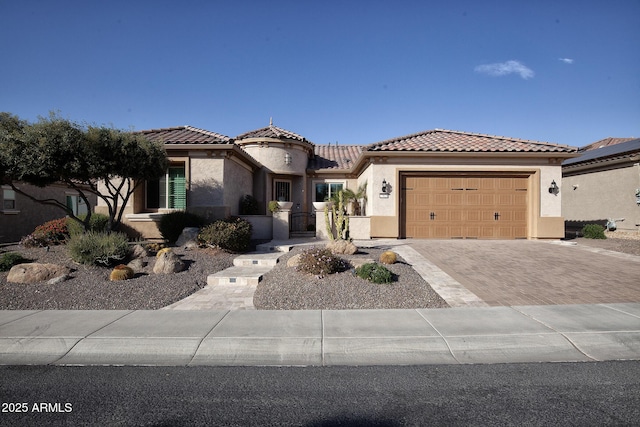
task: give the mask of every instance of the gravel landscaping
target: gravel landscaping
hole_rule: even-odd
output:
[[[34,284],[6,283],[7,272],[0,272],[0,310],[87,309],[159,309],[180,300],[204,287],[208,275],[230,267],[236,255],[209,249],[197,249],[186,251],[180,248],[173,249],[188,266],[186,271],[169,275],[156,275],[151,272],[155,258],[151,256],[144,259],[147,264],[145,272],[128,281],[112,282],[108,280],[111,269],[81,265],[73,262],[69,257],[65,246],[54,246],[47,252],[45,248],[26,249],[19,246],[0,247],[0,253],[12,251],[21,253],[23,257],[35,262],[66,265],[73,270],[68,280],[55,284],[40,283]],[[447,307],[446,302],[408,265],[402,261],[387,267],[396,275],[397,280],[389,284],[373,284],[354,275],[352,271],[346,271],[319,279],[287,267],[287,259],[304,249],[296,248],[291,252],[283,255],[278,265],[264,277],[255,292],[254,304],[257,309],[281,310],[286,309],[381,309],[404,308],[438,308]],[[640,235],[636,233],[607,233],[609,238],[605,240],[575,239],[578,244],[586,245],[640,256]],[[352,258],[377,260],[383,248],[363,248]]]
[[[26,249],[18,246],[2,248],[2,251],[12,251],[21,253],[24,258],[41,263],[51,263],[65,265],[73,270],[70,279],[56,284],[39,283],[33,284],[6,283],[7,272],[0,273],[0,309],[42,310],[61,309],[125,309],[129,310],[144,309],[159,309],[182,299],[205,286],[207,275],[231,267],[234,255],[219,251],[197,249],[186,251],[180,248],[173,249],[187,265],[187,270],[174,274],[153,274],[152,270],[155,260],[154,255],[143,259],[147,264],[144,272],[137,275],[134,279],[121,281],[109,281],[110,268],[86,266],[75,263],[68,257],[66,246],[52,246],[48,253],[45,248]]]
[[[281,310],[288,309],[396,309],[421,308],[443,308],[449,306],[414,269],[399,257],[399,262],[385,266],[396,275],[396,280],[388,284],[375,284],[357,277],[352,270],[326,276],[322,278],[296,271],[295,267],[287,267],[287,260],[305,248],[295,248],[292,251],[282,256],[275,268],[265,275],[255,291],[254,304],[257,309]],[[342,257],[346,259],[377,260],[384,249],[368,248],[361,248],[356,255]]]

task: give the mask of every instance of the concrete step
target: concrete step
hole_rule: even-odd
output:
[[[257,286],[263,275],[273,268],[269,266],[256,266],[250,267],[234,266],[219,272],[212,274],[207,277],[207,284],[213,286],[223,286],[227,285],[232,286],[244,286],[246,285]]]
[[[252,253],[241,255],[237,257],[233,261],[233,265],[236,266],[252,267],[259,266],[268,266],[272,267],[276,265],[279,257],[283,255],[283,252],[255,252],[257,253]]]
[[[286,244],[270,243],[264,243],[266,244],[261,244],[256,247],[257,251],[262,252],[288,252],[294,247],[291,245]]]

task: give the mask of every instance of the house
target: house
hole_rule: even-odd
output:
[[[57,207],[36,202],[25,196],[15,191],[9,185],[0,185],[0,243],[13,243],[18,242],[25,236],[32,233],[36,227],[48,221],[64,217],[66,212]],[[73,210],[75,215],[80,215],[87,212],[87,207],[77,192],[63,185],[53,185],[42,188],[18,182],[16,187],[38,199],[52,199],[64,204]],[[90,202],[95,205],[97,197],[91,194],[87,194]]]
[[[538,239],[564,237],[564,219],[561,213],[561,195],[557,190],[562,177],[561,162],[576,155],[577,148],[557,144],[449,130],[435,129],[362,146],[350,145],[316,145],[302,136],[271,124],[266,127],[245,133],[234,138],[188,126],[142,131],[147,138],[164,143],[172,165],[162,179],[140,185],[127,206],[125,221],[148,237],[158,237],[156,225],[163,213],[178,209],[186,209],[212,219],[239,214],[239,201],[245,195],[251,195],[259,201],[261,218],[251,218],[257,231],[271,238],[273,234],[267,208],[270,200],[286,201],[292,225],[296,216],[302,216],[302,222],[322,235],[324,220],[316,221],[313,204],[324,200],[344,188],[356,189],[366,184],[367,194],[363,216],[350,218],[350,235],[355,238],[439,238]]]
[[[572,231],[579,230],[584,224],[595,223],[605,225],[610,220],[614,220],[618,230],[637,231],[640,226],[640,139],[626,138],[608,138],[582,148],[578,157],[565,160],[562,166],[564,193],[562,200],[562,210],[567,222],[567,230]]]

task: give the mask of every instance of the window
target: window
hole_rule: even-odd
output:
[[[319,182],[315,184],[315,202],[321,202],[329,199],[335,195],[344,188],[344,182]]]
[[[275,200],[280,201],[284,201],[288,202],[291,201],[291,181],[274,181],[274,187]]]
[[[72,212],[75,216],[87,214],[88,210],[87,206],[83,199],[78,195],[66,195],[66,205]]]
[[[185,168],[183,164],[179,166],[171,166],[165,175],[159,179],[148,181],[146,191],[146,204],[148,209],[186,209],[186,187]]]
[[[3,199],[2,209],[5,210],[15,210],[16,208],[16,198],[15,191],[9,188],[3,188],[2,191]]]

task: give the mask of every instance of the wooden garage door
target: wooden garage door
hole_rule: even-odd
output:
[[[459,238],[504,239],[527,238],[527,176],[404,176],[403,181],[403,199],[404,207],[403,226],[404,236],[408,238]]]

